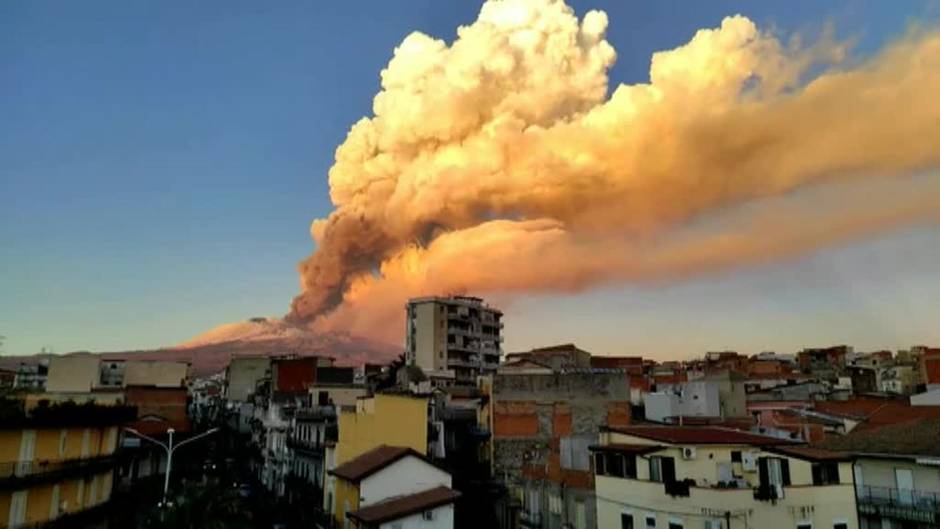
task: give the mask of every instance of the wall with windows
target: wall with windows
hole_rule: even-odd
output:
[[[638,529],[678,529],[710,527],[716,529],[746,528],[775,529],[858,529],[852,464],[848,462],[815,462],[788,456],[746,445],[694,445],[694,455],[682,452],[689,446],[668,445],[644,455],[603,452],[595,453],[595,485],[598,527],[630,527]],[[654,441],[611,432],[602,435],[602,444],[657,445]],[[783,498],[756,499],[755,494],[762,484],[778,486]],[[671,479],[680,482],[688,478],[695,481],[667,492],[665,482]],[[616,454],[625,459],[617,461]]]
[[[367,506],[387,499],[393,496],[413,494],[440,486],[451,487],[451,475],[429,463],[413,456],[407,456],[379,471],[363,479],[359,486],[359,496],[362,506]]]
[[[81,478],[71,478],[56,482],[38,484],[26,489],[0,491],[0,528],[8,525],[41,523],[97,506],[110,500],[112,489],[112,471],[105,471]]]
[[[597,527],[610,528],[628,528],[624,515],[632,516],[632,529],[699,529],[708,526],[714,529],[804,529],[858,529],[853,490],[850,485],[787,488],[785,498],[774,502],[755,500],[753,489],[726,489],[691,487],[687,497],[675,497],[665,494],[663,484],[648,481],[596,476]]]
[[[429,516],[425,516],[424,513],[418,513],[396,520],[383,523],[378,527],[381,529],[423,529],[452,528],[454,524],[454,508],[452,504],[449,504],[432,509]]]
[[[859,470],[857,476],[861,478],[859,485],[864,486],[891,488],[897,488],[897,470],[909,470],[913,483],[913,490],[940,493],[940,467],[917,464],[914,459],[860,458],[856,464]]]

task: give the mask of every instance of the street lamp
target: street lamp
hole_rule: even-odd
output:
[[[161,504],[166,506],[173,452],[182,446],[205,437],[216,432],[220,428],[214,428],[195,436],[189,438],[175,445],[173,441],[174,428],[167,428],[168,440],[168,444],[156,439],[143,434],[133,428],[125,427],[125,430],[141,438],[152,442],[163,448],[166,452],[167,458],[163,496]]]

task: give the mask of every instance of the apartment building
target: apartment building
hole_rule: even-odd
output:
[[[48,362],[42,359],[39,363],[31,364],[21,362],[17,368],[12,388],[23,391],[41,391],[45,389],[48,372]]]
[[[497,502],[498,526],[506,528],[525,525],[556,529],[567,527],[584,529],[606,526],[596,524],[593,486],[588,447],[597,442],[599,432],[607,425],[626,426],[631,421],[630,390],[624,371],[587,368],[545,374],[517,373],[495,374],[490,385],[486,379],[480,386],[489,396],[487,403],[489,410],[480,411],[481,425],[491,432],[488,448],[493,478],[508,494]]]
[[[856,432],[843,437],[832,438],[825,443],[826,447],[851,453],[856,459],[854,468],[860,527],[864,529],[924,529],[940,527],[940,447],[937,442],[940,437],[940,420],[926,418],[871,430]]]
[[[116,460],[114,456],[119,437],[119,424],[135,419],[135,409],[121,406],[103,406],[92,403],[78,404],[71,402],[40,406],[28,411],[22,401],[2,401],[4,419],[0,423],[0,526],[9,528],[41,526],[55,522],[64,526],[93,522],[111,496]]]
[[[97,355],[89,353],[76,353],[72,354],[50,357],[45,391],[49,393],[66,394],[87,394],[93,391],[116,390],[131,386],[144,386],[178,388],[185,386],[188,379],[189,364],[185,362],[163,361],[141,361],[103,360]]]
[[[267,357],[236,357],[231,359],[225,371],[224,386],[224,398],[231,403],[243,403],[248,401],[249,397],[255,392],[258,382],[267,376],[271,365],[271,359]]]
[[[409,365],[416,365],[426,372],[436,373],[452,371],[457,384],[474,384],[477,376],[493,372],[497,369],[502,351],[502,312],[485,304],[481,298],[462,296],[428,297],[410,299],[406,307],[406,339],[405,348],[406,360]]]
[[[630,426],[610,429],[601,435],[600,443],[592,447],[593,453],[598,527],[629,529],[845,529],[858,529],[851,458],[846,454],[789,443],[770,437],[718,427]]]
[[[347,489],[338,490],[345,485],[337,482],[337,476],[331,471],[354,459],[383,445],[388,445],[410,450],[421,456],[427,456],[428,436],[428,398],[406,394],[378,394],[372,397],[358,399],[355,408],[340,410],[338,421],[338,440],[333,446],[326,444],[324,458],[328,474],[325,480],[323,510],[337,527],[346,527],[349,522],[346,513],[357,507]]]

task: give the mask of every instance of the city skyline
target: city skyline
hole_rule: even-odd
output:
[[[283,316],[299,291],[295,264],[310,253],[309,222],[330,213],[326,173],[349,126],[369,111],[380,72],[401,40],[413,29],[453,42],[455,26],[473,22],[479,5],[462,5],[456,10],[421,5],[378,7],[363,16],[353,7],[321,14],[291,3],[260,11],[242,4],[222,16],[210,6],[192,7],[198,13],[113,6],[105,18],[79,7],[3,6],[0,63],[15,81],[0,108],[10,119],[0,126],[0,156],[9,161],[0,172],[8,202],[0,216],[0,258],[8,264],[1,279],[0,334],[5,335],[4,354],[32,354],[45,345],[56,351],[146,349],[177,344],[217,325],[258,316]],[[760,259],[695,275],[636,282],[608,281],[565,292],[479,293],[506,312],[508,352],[567,340],[598,354],[640,354],[659,359],[691,357],[717,349],[789,351],[844,342],[864,351],[940,342],[931,301],[940,295],[940,281],[932,266],[940,257],[936,216],[903,225],[867,232],[779,259]],[[610,86],[647,81],[650,53],[684,45],[699,28],[718,28],[723,18],[741,12],[763,28],[814,34],[831,21],[839,38],[857,40],[852,57],[868,57],[903,35],[908,24],[929,24],[936,15],[928,3],[908,2],[885,7],[851,2],[822,5],[805,1],[778,13],[772,4],[715,3],[673,17],[667,6],[626,8],[599,1],[572,3],[579,18],[594,7],[609,12],[607,37],[619,55],[610,72]],[[937,176],[929,172],[885,183],[866,183],[850,195],[858,208],[877,208],[884,197],[910,189],[937,190]],[[838,199],[824,190],[809,199],[820,209],[834,207]],[[322,29],[343,24],[363,28],[362,35],[340,35]],[[716,222],[735,222],[736,208],[728,208]],[[117,23],[118,31],[98,32],[95,25]],[[338,59],[355,53],[356,62]]]

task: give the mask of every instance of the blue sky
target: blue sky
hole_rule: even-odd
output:
[[[281,1],[128,2],[124,1],[65,2],[16,0],[0,3],[0,317],[5,353],[25,355],[47,345],[57,351],[144,348],[177,343],[212,326],[257,315],[283,315],[299,287],[294,265],[314,248],[308,234],[309,222],[330,212],[326,176],[334,151],[353,122],[370,111],[380,72],[400,39],[416,29],[451,41],[459,24],[473,21],[480,3],[468,1],[337,2]],[[606,289],[577,296],[528,297],[508,308],[507,348],[522,348],[557,341],[574,341],[600,352],[687,356],[712,348],[787,350],[816,343],[849,342],[863,348],[904,346],[917,342],[940,342],[933,299],[940,299],[940,278],[935,270],[940,239],[935,226],[924,226],[787,262],[669,285]],[[611,83],[645,81],[651,52],[685,43],[698,28],[716,26],[724,15],[741,13],[782,32],[817,31],[825,21],[834,23],[840,36],[858,38],[858,53],[868,53],[901,34],[911,22],[936,20],[937,6],[925,1],[643,2],[580,0],[572,3],[580,15],[590,8],[604,9],[610,16],[609,40],[619,52]]]

